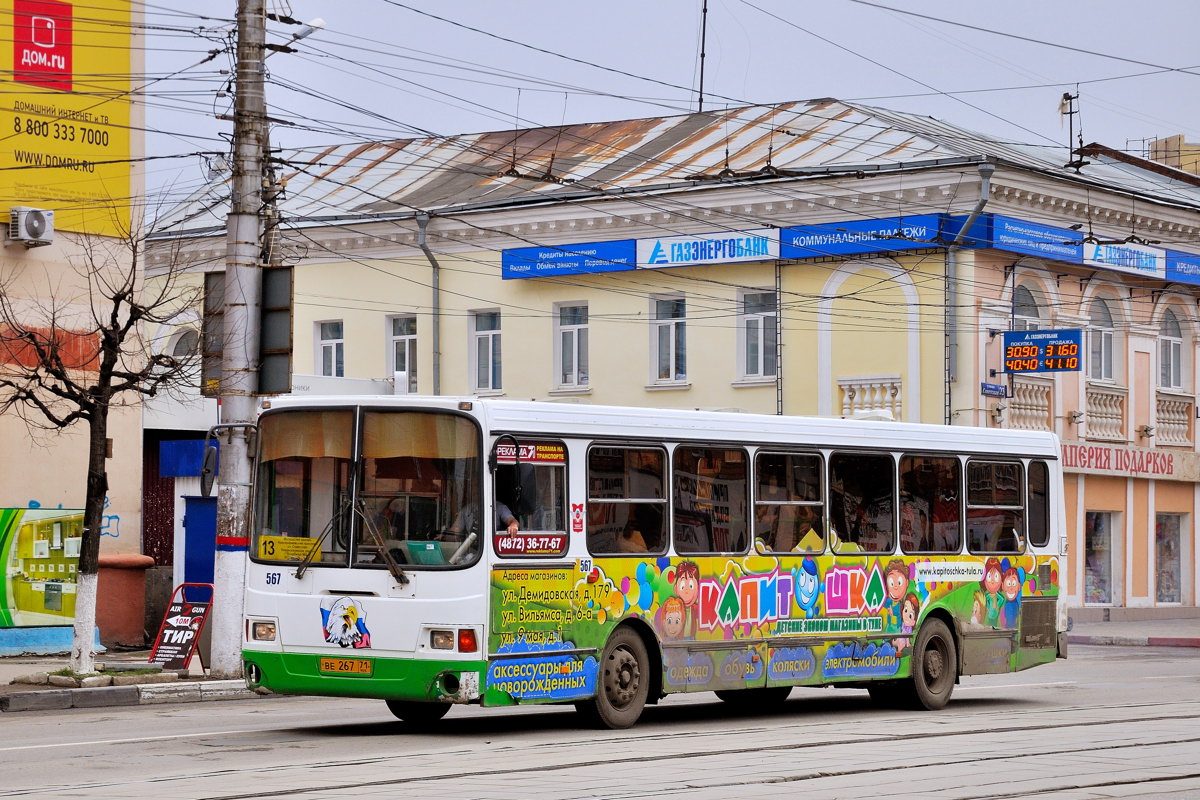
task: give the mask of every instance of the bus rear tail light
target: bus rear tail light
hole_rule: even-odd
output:
[[[478,649],[478,645],[475,631],[472,629],[459,629],[458,634],[458,651],[467,653],[476,652]]]
[[[432,649],[447,650],[453,650],[454,646],[454,635],[453,631],[445,630],[431,630],[430,635],[430,645]]]

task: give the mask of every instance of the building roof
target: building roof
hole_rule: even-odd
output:
[[[1200,180],[1190,174],[1093,144],[1080,156],[1068,153],[1067,146],[1034,145],[1001,140],[929,117],[830,99],[817,99],[659,117],[424,138],[342,143],[281,153],[286,190],[278,205],[288,225],[407,217],[422,212],[465,211],[579,199],[681,190],[700,185],[773,181],[918,170],[990,161],[1161,203],[1200,210]],[[155,228],[166,235],[209,232],[222,226],[228,204],[227,180],[204,187],[160,219]],[[1065,164],[1072,158],[1084,162],[1076,169]]]

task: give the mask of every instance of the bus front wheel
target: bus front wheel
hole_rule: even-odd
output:
[[[449,703],[418,702],[399,700],[385,700],[387,706],[393,715],[399,719],[414,726],[422,726],[431,724],[438,721],[448,713],[450,707]]]
[[[647,651],[641,638],[631,628],[619,628],[609,640],[602,654],[599,669],[597,692],[594,698],[576,704],[576,708],[589,723],[604,728],[619,729],[631,727],[639,718],[647,701],[650,681]]]
[[[957,679],[957,656],[955,643],[952,635],[945,623],[938,619],[928,619],[921,627],[914,644],[912,655],[912,678],[911,687],[913,707],[939,711],[948,703]]]

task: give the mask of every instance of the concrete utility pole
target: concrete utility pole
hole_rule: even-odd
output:
[[[263,0],[238,0],[234,133],[230,212],[228,217],[224,316],[223,366],[220,389],[222,423],[230,434],[223,439],[220,460],[210,668],[213,678],[236,678],[242,675],[241,657],[244,579],[249,538],[249,508],[252,466],[248,424],[255,422],[259,342],[258,322],[260,310],[263,170],[262,163],[266,133],[264,69],[266,27]]]

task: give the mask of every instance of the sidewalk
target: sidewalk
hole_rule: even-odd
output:
[[[1090,645],[1191,647],[1200,647],[1200,617],[1127,621],[1075,622],[1068,633],[1068,644]]]
[[[246,688],[242,680],[215,680],[196,674],[165,672],[146,674],[130,674],[130,670],[155,667],[148,663],[149,651],[114,653],[110,651],[96,656],[97,669],[101,675],[112,675],[117,685],[92,686],[84,688],[51,685],[47,683],[12,682],[19,678],[43,675],[65,669],[69,662],[66,654],[45,656],[35,655],[0,657],[0,712],[32,710],[51,710],[72,708],[155,704],[253,698],[261,696]]]
[[[16,678],[37,673],[47,673],[66,668],[68,660],[66,654],[53,656],[28,656],[0,657],[0,711],[43,710],[120,705],[135,705],[253,698],[261,696],[245,688],[242,680],[215,680],[193,674],[168,682],[85,688],[59,688],[43,684],[11,683]],[[1096,645],[1138,647],[1181,647],[1200,648],[1200,617],[1188,618],[1074,623],[1068,634],[1069,645]],[[148,664],[148,651],[127,653],[105,653],[97,656],[97,663],[129,668]]]

